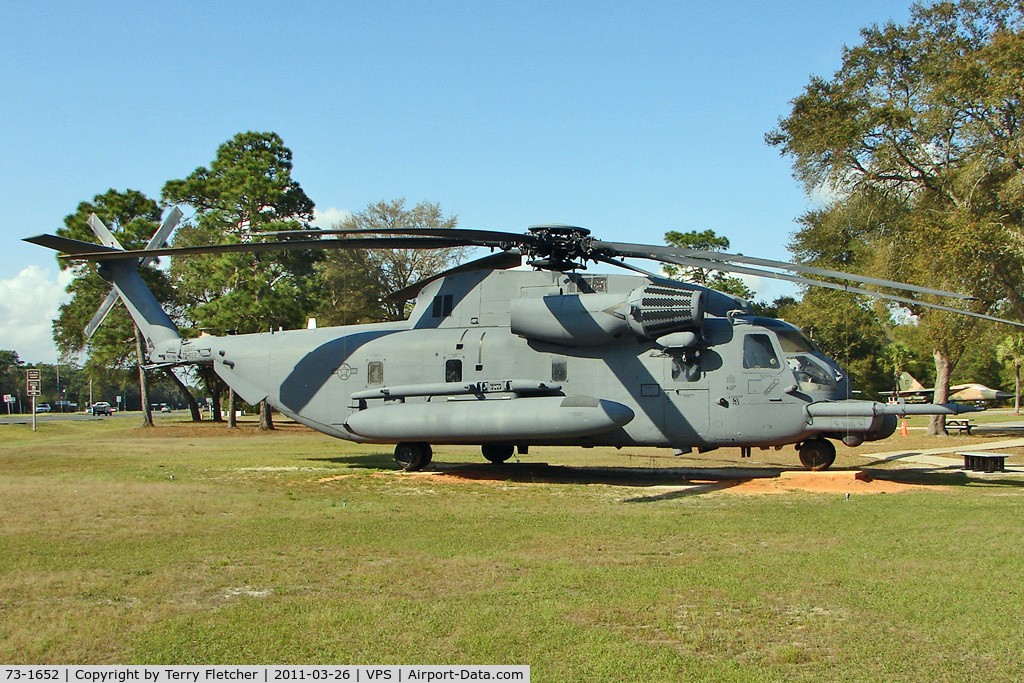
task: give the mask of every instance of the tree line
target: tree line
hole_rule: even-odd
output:
[[[790,247],[802,262],[972,294],[971,310],[1020,321],[1024,312],[1024,129],[1024,4],[1019,0],[959,0],[913,5],[908,23],[875,25],[862,29],[860,43],[844,49],[841,67],[829,78],[813,76],[766,141],[792,160],[795,174],[810,194],[829,198],[802,216]],[[796,319],[841,359],[848,353],[853,361],[851,372],[879,376],[930,356],[936,403],[946,402],[950,380],[957,370],[981,373],[1003,358],[1019,374],[1022,341],[1016,332],[967,317],[910,304],[904,306],[916,324],[895,325],[893,307],[867,302],[847,294],[822,290],[805,292]],[[931,433],[944,432],[942,415],[932,419]],[[928,294],[910,298],[934,302]]]
[[[269,329],[303,327],[311,316],[328,325],[399,319],[405,314],[404,302],[382,301],[381,293],[405,286],[453,263],[463,255],[458,248],[420,254],[412,250],[373,250],[365,252],[283,251],[272,254],[239,253],[174,260],[166,270],[150,264],[141,268],[144,279],[186,337],[209,332],[217,334],[261,332]],[[312,229],[314,203],[292,177],[292,153],[273,132],[244,132],[221,145],[209,167],[200,167],[186,177],[165,182],[159,202],[136,190],[109,190],[79,204],[75,212],[66,217],[58,235],[95,242],[87,217],[95,213],[126,249],[142,249],[158,227],[163,207],[174,205],[193,210],[172,236],[172,247],[288,239],[287,233]],[[59,261],[61,268],[72,269],[74,276],[68,288],[72,298],[61,307],[52,329],[62,358],[83,358],[85,375],[99,378],[112,370],[124,372],[141,367],[142,351],[138,332],[123,306],[116,306],[90,339],[83,330],[111,288],[98,274],[96,264]],[[445,215],[438,204],[423,202],[408,209],[404,199],[377,202],[337,223],[336,228],[456,227],[457,217]],[[220,420],[222,395],[227,392],[229,422],[235,417],[235,398],[210,368],[200,367],[184,378],[167,368],[158,373],[161,379],[176,386],[198,421],[199,407],[191,387],[198,387],[212,399],[214,419]],[[145,423],[150,424],[147,374],[138,369]],[[272,428],[271,413],[265,402],[260,406],[261,428]]]

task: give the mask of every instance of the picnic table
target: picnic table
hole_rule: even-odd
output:
[[[984,472],[989,473],[1005,471],[1005,460],[1008,455],[1003,453],[983,452],[962,452],[958,454],[964,457],[964,470]]]
[[[968,419],[958,418],[946,419],[946,430],[957,430],[961,433],[965,432],[969,435],[971,435],[971,430],[977,425]]]

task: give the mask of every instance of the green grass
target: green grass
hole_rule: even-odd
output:
[[[0,426],[0,663],[309,663],[530,664],[536,681],[623,680],[1011,680],[1024,678],[1021,592],[1024,482],[1005,475],[975,484],[873,496],[806,494],[739,496],[723,493],[652,496],[644,472],[601,478],[599,466],[632,464],[644,468],[680,463],[646,451],[540,449],[527,459],[579,466],[554,482],[535,475],[544,469],[512,466],[482,482],[396,473],[388,447],[348,445],[290,425],[272,434],[166,420],[155,430],[136,429],[130,418],[80,423],[45,422],[35,435],[25,426]],[[445,448],[434,456],[441,466],[481,462],[475,448]],[[762,457],[794,462],[791,450]]]

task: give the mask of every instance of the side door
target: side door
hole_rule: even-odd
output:
[[[664,432],[669,441],[675,446],[699,445],[707,438],[709,430],[709,392],[707,372],[704,361],[704,354],[694,350],[680,350],[665,353],[664,359],[662,387],[666,401],[664,408]]]

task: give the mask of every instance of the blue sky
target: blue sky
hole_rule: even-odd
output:
[[[57,358],[48,334],[63,284],[52,255],[19,239],[58,228],[77,204],[111,188],[134,188],[158,198],[163,183],[212,162],[217,146],[243,130],[277,131],[294,153],[294,175],[327,219],[387,198],[437,201],[465,227],[514,231],[545,221],[583,225],[607,240],[661,243],[667,230],[711,229],[731,239],[733,251],[789,260],[785,246],[798,218],[811,204],[786,161],[762,141],[813,74],[830,75],[839,65],[843,44],[856,44],[862,26],[908,19],[910,2],[877,0],[838,4],[818,2],[402,2],[0,2],[0,135],[0,348],[15,348],[25,360],[51,362]],[[767,300],[787,290],[773,282],[758,289]]]

